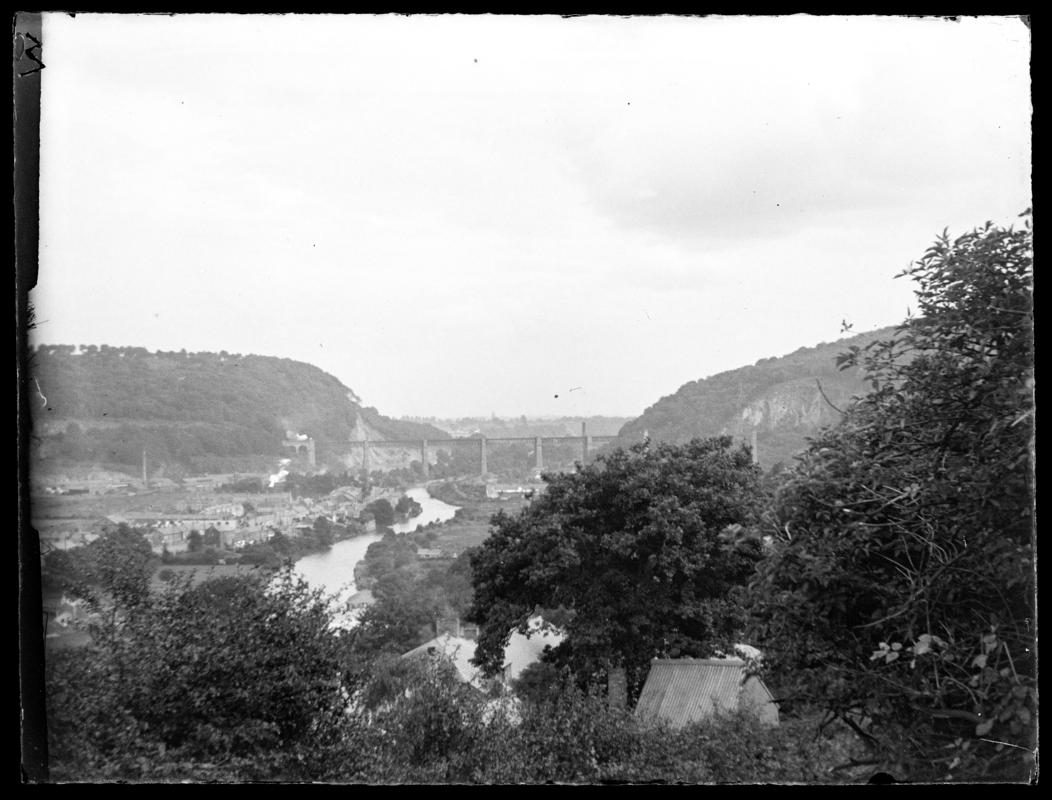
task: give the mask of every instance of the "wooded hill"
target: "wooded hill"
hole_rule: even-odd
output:
[[[268,464],[283,454],[282,443],[287,430],[314,437],[319,464],[332,459],[347,449],[344,444],[362,430],[372,438],[444,438],[448,435],[433,426],[389,419],[370,407],[363,407],[357,395],[333,376],[310,364],[283,358],[225,353],[149,352],[146,348],[42,345],[32,351],[30,365],[37,402],[30,405],[41,458],[84,462],[139,465],[144,447],[154,464],[179,464],[195,470],[222,471],[253,456],[266,456]]]
[[[837,421],[841,415],[833,408],[845,409],[854,397],[869,391],[858,369],[838,371],[836,358],[853,346],[862,347],[877,339],[887,338],[895,329],[889,327],[813,347],[801,348],[786,356],[761,359],[753,365],[721,373],[683,385],[674,394],[664,397],[622,428],[619,435],[624,444],[639,441],[645,433],[653,440],[680,444],[693,438],[727,434],[747,440],[756,432],[759,461],[766,468],[789,461],[805,447],[805,439],[823,427]]]

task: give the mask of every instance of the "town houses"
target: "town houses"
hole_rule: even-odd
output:
[[[275,532],[291,534],[314,526],[319,517],[337,525],[358,521],[366,505],[380,498],[387,498],[393,505],[401,494],[399,490],[376,489],[363,499],[360,487],[342,486],[320,497],[296,496],[287,491],[273,490],[256,493],[229,493],[221,491],[217,479],[229,484],[231,476],[204,476],[185,480],[177,488],[159,487],[150,492],[129,493],[129,500],[112,496],[104,499],[93,493],[81,501],[76,498],[79,488],[68,481],[37,487],[41,501],[36,504],[33,523],[40,535],[44,549],[69,549],[87,544],[99,536],[106,528],[124,524],[143,532],[155,553],[179,553],[189,551],[192,531],[200,532],[206,546],[234,549],[269,540]],[[136,493],[139,503],[130,499]]]

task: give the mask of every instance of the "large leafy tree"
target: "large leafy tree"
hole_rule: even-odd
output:
[[[567,639],[545,657],[553,663],[569,666],[581,680],[624,668],[630,690],[638,689],[652,657],[709,656],[716,647],[731,647],[743,617],[733,591],[746,582],[761,551],[760,544],[741,533],[760,504],[759,473],[746,448],[734,445],[729,436],[674,445],[641,443],[602,457],[572,474],[546,475],[547,489],[516,516],[499,513],[492,519],[492,533],[471,557],[475,598],[467,616],[480,624],[476,661],[491,674],[501,669],[504,649],[514,628],[526,634],[529,617],[539,608],[564,608],[573,611],[565,625]]]
[[[944,233],[906,273],[918,283],[919,315],[905,320],[892,338],[843,354],[843,367],[862,367],[874,390],[846,411],[840,424],[818,435],[777,493],[769,530],[776,542],[755,583],[758,635],[787,695],[815,703],[855,725],[883,758],[920,778],[1019,776],[1032,747],[1036,712],[1032,450],[1033,437],[1032,238],[1028,219],[1021,230],[988,225],[951,241]]]
[[[399,569],[384,574],[373,587],[376,602],[366,608],[358,618],[358,623],[347,633],[349,665],[360,673],[369,669],[369,665],[380,656],[397,656],[407,652],[426,640],[430,625],[440,613],[440,606],[433,590],[414,579],[407,571]]]

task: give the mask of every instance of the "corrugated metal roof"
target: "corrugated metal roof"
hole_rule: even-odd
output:
[[[746,663],[739,659],[654,659],[634,712],[639,718],[649,721],[664,721],[677,728],[712,715],[714,711],[729,712],[739,708]]]

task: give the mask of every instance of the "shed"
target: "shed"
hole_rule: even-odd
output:
[[[636,717],[645,721],[664,721],[676,729],[707,718],[718,712],[726,713],[751,708],[764,723],[774,726],[779,724],[778,707],[768,689],[758,677],[747,672],[745,661],[737,658],[705,659],[654,659],[635,708]]]

